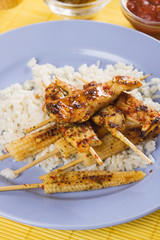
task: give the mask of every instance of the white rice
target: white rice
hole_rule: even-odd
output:
[[[143,72],[136,69],[131,65],[127,65],[123,63],[118,63],[114,65],[107,65],[105,69],[100,68],[100,64],[99,62],[95,65],[88,66],[85,64],[79,67],[77,73],[74,68],[70,66],[65,66],[62,68],[58,68],[50,64],[41,65],[37,64],[36,59],[32,58],[27,65],[32,71],[34,79],[26,81],[23,85],[17,83],[0,91],[0,111],[1,115],[0,120],[0,131],[1,135],[0,142],[0,154],[4,154],[5,144],[24,136],[26,128],[34,125],[48,118],[46,114],[41,110],[44,103],[44,89],[42,81],[48,86],[53,80],[55,75],[67,82],[68,81],[78,88],[82,88],[82,84],[77,77],[81,77],[87,81],[105,82],[111,79],[116,75],[125,75],[139,78],[143,76]],[[103,169],[111,171],[132,170],[139,167],[146,168],[146,163],[137,154],[130,149],[122,152],[105,160],[103,166],[98,166],[95,164],[89,167],[85,167],[80,164],[71,169],[78,170],[76,169],[84,170]],[[144,83],[142,88],[133,90],[132,94],[137,98],[144,101],[150,107],[160,111],[160,105],[152,100],[160,96],[154,94],[160,90],[160,78],[154,78],[148,83]],[[46,160],[39,164],[47,173],[54,168],[62,164],[66,164],[74,159],[74,157],[67,159],[60,159],[55,156]],[[144,142],[137,146],[141,151],[145,152],[152,161],[154,160],[151,154],[156,149],[156,144],[155,140],[148,140],[150,141]],[[36,159],[53,150],[55,146],[52,144],[40,153],[35,156]],[[8,177],[14,175],[7,170],[0,173]],[[30,162],[33,161],[32,156],[24,161]],[[39,96],[38,100],[35,96]]]

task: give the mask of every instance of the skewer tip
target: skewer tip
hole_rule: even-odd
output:
[[[4,161],[3,160],[8,158],[12,156],[11,155],[10,153],[7,153],[1,156],[0,157],[0,161]]]
[[[143,80],[147,78],[153,74],[150,74],[145,76],[140,78],[140,80]]]
[[[78,76],[76,76],[76,78],[85,84],[88,84],[88,81],[87,81],[82,78]]]

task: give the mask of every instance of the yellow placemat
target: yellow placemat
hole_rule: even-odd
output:
[[[51,240],[49,239],[58,240],[78,240],[82,239],[87,240],[160,240],[160,210],[159,210],[145,217],[135,221],[114,227],[99,229],[83,231],[64,231],[44,229],[30,226],[22,224],[0,217],[0,240]],[[60,18],[50,11],[48,7],[44,3],[42,0],[4,0],[0,0],[1,5],[3,1],[3,7],[5,7],[5,4],[10,4],[10,10],[0,10],[0,33],[2,33],[22,26],[39,22],[55,20],[60,20]],[[107,22],[116,24],[131,28],[133,28],[129,22],[125,18],[121,13],[119,0],[112,0],[102,11],[93,18],[93,20]],[[157,36],[157,39],[160,39],[160,36]],[[14,5],[10,2],[14,1]]]

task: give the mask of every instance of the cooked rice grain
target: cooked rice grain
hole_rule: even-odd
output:
[[[139,78],[143,76],[143,72],[139,71],[132,66],[134,65],[127,65],[123,63],[118,63],[114,65],[107,65],[105,69],[100,68],[100,61],[95,65],[88,66],[85,64],[79,67],[78,71],[75,71],[73,67],[69,66],[66,66],[59,68],[50,64],[38,65],[35,57],[28,62],[27,66],[32,69],[33,79],[27,81],[22,85],[17,83],[0,91],[0,110],[1,114],[0,123],[0,130],[1,134],[0,145],[0,152],[2,155],[5,148],[5,144],[13,140],[23,137],[25,133],[24,129],[30,126],[32,126],[46,119],[47,115],[41,110],[44,103],[45,90],[43,86],[42,81],[48,86],[53,80],[55,75],[65,81],[68,81],[78,88],[82,88],[82,84],[77,77],[80,77],[89,82],[91,81],[104,82],[110,80],[116,75],[125,75]],[[102,166],[98,166],[95,164],[89,167],[84,167],[81,163],[71,169],[78,170],[93,170],[95,169],[115,171],[128,170],[132,170],[139,167],[146,168],[146,163],[137,154],[130,149],[122,152],[105,160]],[[152,99],[160,95],[154,96],[155,93],[160,90],[160,78],[154,78],[148,83],[144,83],[140,89],[134,89],[131,93],[139,99],[144,101],[147,105],[160,111],[160,104],[152,101]],[[66,164],[76,158],[74,157],[67,159],[60,158],[53,156],[39,164],[47,173],[54,168],[62,164]],[[153,161],[153,159],[151,152],[155,150],[155,140],[151,140],[136,147],[145,152]],[[43,151],[32,158],[29,158],[24,161],[30,162],[53,150],[55,145],[51,145]]]

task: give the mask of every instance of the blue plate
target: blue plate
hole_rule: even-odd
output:
[[[160,53],[160,43],[156,40],[146,35],[134,30],[110,24],[87,21],[58,21],[37,24],[21,28],[1,35],[0,40],[0,88],[2,89],[16,82],[23,82],[31,77],[31,72],[27,69],[26,64],[31,57],[35,56],[40,64],[49,62],[59,67],[68,64],[77,67],[84,63],[91,64],[95,63],[100,59],[102,68],[109,63],[113,64],[122,61],[126,63],[132,63],[137,68],[145,72],[145,74],[153,73],[153,77],[160,77],[159,59]],[[47,228],[69,230],[80,229],[90,229],[106,227],[124,223],[144,216],[158,209],[160,205],[160,190],[159,186],[160,178],[160,174],[159,141],[158,146],[154,154],[156,161],[154,165],[146,169],[147,175],[144,180],[137,183],[124,186],[107,189],[86,192],[45,195],[41,189],[30,190],[26,191],[0,192],[0,212],[2,216],[6,217],[19,222],[36,226]],[[10,181],[0,178],[0,186],[12,184],[34,183],[39,182],[38,177],[44,173],[41,169],[34,167],[23,174],[17,179]],[[11,158],[0,163],[0,170],[9,167],[13,169],[18,169],[25,164],[13,162]],[[153,169],[152,173],[148,172]]]

